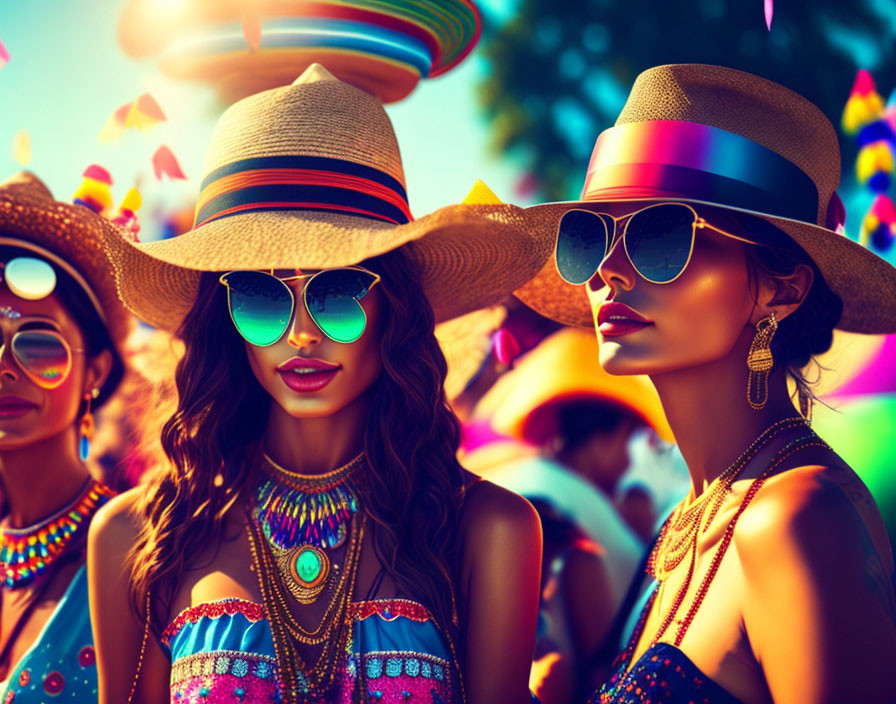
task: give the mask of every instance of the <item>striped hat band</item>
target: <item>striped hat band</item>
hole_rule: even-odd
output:
[[[313,210],[378,220],[398,225],[413,221],[404,185],[394,177],[378,169],[351,161],[328,157],[296,155],[283,155],[242,159],[213,170],[202,182],[194,220],[194,229],[213,221],[233,215],[251,212],[293,210]]]

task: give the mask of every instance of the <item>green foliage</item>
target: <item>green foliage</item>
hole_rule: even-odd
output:
[[[771,33],[765,27],[762,0],[698,0],[688,3],[677,0],[521,0],[513,18],[501,27],[485,27],[481,49],[488,66],[488,77],[478,88],[480,102],[492,124],[493,148],[514,157],[534,178],[539,200],[560,200],[578,196],[593,143],[600,131],[612,125],[637,74],[648,67],[670,63],[696,62],[724,65],[762,75],[791,88],[818,104],[837,126],[857,68],[870,68],[884,96],[896,83],[896,0],[777,0]],[[856,152],[852,139],[842,139],[844,164],[851,164]]]

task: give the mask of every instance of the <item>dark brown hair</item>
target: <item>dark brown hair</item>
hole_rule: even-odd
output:
[[[447,405],[442,389],[447,365],[434,335],[434,317],[415,272],[399,249],[362,264],[382,277],[381,289],[387,305],[381,345],[383,372],[371,389],[370,417],[363,430],[368,467],[360,486],[362,508],[375,525],[374,547],[381,564],[402,590],[424,603],[448,630],[454,614],[455,567],[463,471],[456,459],[461,427]],[[177,410],[164,427],[162,443],[171,464],[154,479],[142,507],[146,521],[131,557],[131,601],[138,614],[142,613],[146,593],[153,594],[152,629],[161,631],[186,568],[194,567],[196,555],[221,544],[224,513],[249,491],[272,400],[249,368],[243,341],[229,318],[224,287],[218,284],[218,274],[203,273],[196,301],[180,328],[186,351],[175,374],[179,398]]]

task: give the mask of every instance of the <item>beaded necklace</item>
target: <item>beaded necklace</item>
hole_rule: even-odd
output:
[[[350,482],[351,477],[363,461],[363,454],[342,467],[323,475],[302,475],[283,468],[265,454],[267,478],[257,489],[253,514],[269,547],[270,551],[288,589],[301,604],[309,604],[316,600],[327,585],[332,567],[328,551],[336,549],[345,543],[352,517],[358,510],[357,495]]]
[[[34,525],[18,529],[7,527],[0,528],[0,577],[4,588],[15,589],[28,585],[37,577],[42,574],[63,554],[67,547],[84,534],[95,511],[114,495],[111,489],[91,478],[87,480],[83,488],[71,502],[49,517]]]
[[[709,569],[700,584],[685,617],[680,620],[674,641],[676,648],[680,645],[716,574],[721,562],[732,540],[736,523],[765,482],[782,463],[797,452],[808,447],[819,447],[830,449],[828,445],[810,430],[808,434],[797,438],[784,446],[769,465],[765,469],[751,484],[727,527],[720,543],[713,556]],[[674,602],[653,639],[653,643],[658,642],[674,621],[688,591],[695,571],[697,552],[697,534],[695,533],[690,548],[690,561],[687,574],[676,595]]]
[[[318,626],[310,631],[295,620],[282,585],[282,570],[273,555],[262,528],[254,517],[250,517],[248,534],[250,548],[263,604],[271,629],[277,663],[282,701],[286,704],[310,704],[322,701],[324,694],[333,684],[340,660],[347,651],[351,631],[347,623],[347,611],[354,591],[363,537],[363,519],[352,520],[341,576],[333,589],[331,599]],[[313,667],[306,663],[299,651],[299,644],[322,647]]]
[[[766,446],[778,436],[793,428],[807,427],[806,421],[800,417],[790,417],[776,422],[760,434],[722,474],[714,480],[700,496],[689,504],[684,500],[662,526],[656,545],[648,560],[647,571],[662,583],[689,553],[702,525],[705,532],[720,508],[726,496],[730,493],[733,482],[746,465]]]

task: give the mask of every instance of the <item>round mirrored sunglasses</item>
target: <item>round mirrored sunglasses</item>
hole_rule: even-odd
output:
[[[258,346],[268,346],[278,341],[290,326],[295,306],[295,297],[292,289],[286,282],[308,278],[302,290],[303,303],[309,315],[324,335],[337,342],[350,343],[360,338],[366,328],[367,316],[360,302],[380,279],[379,275],[360,267],[344,267],[322,270],[315,273],[278,278],[273,272],[251,271],[232,271],[221,276],[220,282],[227,287],[229,311],[236,329],[248,343]]]

